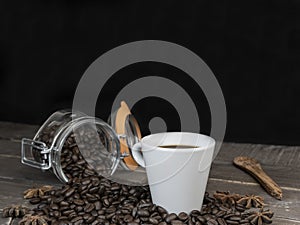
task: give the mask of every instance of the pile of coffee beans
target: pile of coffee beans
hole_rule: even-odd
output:
[[[127,224],[131,225],[146,224],[158,224],[162,225],[171,224],[194,224],[199,225],[204,224],[213,225],[242,224],[246,225],[255,224],[248,219],[252,212],[247,211],[245,206],[237,204],[231,205],[227,204],[223,204],[213,197],[210,197],[208,193],[205,194],[203,205],[201,210],[194,210],[188,213],[182,212],[177,215],[173,213],[169,213],[163,208],[152,203],[150,193],[148,187],[136,187],[118,184],[97,176],[91,176],[84,178],[74,178],[69,180],[69,182],[62,187],[45,193],[45,195],[30,199],[30,203],[37,206],[29,212],[34,215],[45,216],[49,217],[49,224],[53,225],[74,224],[89,224],[93,225],[102,224]]]
[[[61,152],[61,164],[63,171],[68,178],[68,182],[60,188],[49,190],[42,195],[33,197],[28,201],[35,206],[30,212],[33,216],[39,216],[48,218],[48,224],[55,225],[69,225],[89,224],[93,225],[108,224],[121,224],[136,225],[140,224],[179,225],[179,224],[200,225],[204,224],[211,225],[241,224],[245,225],[270,223],[271,220],[261,219],[261,213],[250,211],[242,204],[232,204],[222,202],[206,193],[204,199],[202,209],[194,210],[191,212],[182,212],[177,215],[173,213],[169,213],[162,207],[152,203],[149,188],[148,186],[130,186],[116,183],[98,175],[81,154],[76,143],[76,135],[71,133],[65,142]],[[39,139],[43,141],[48,145],[52,144],[54,131],[52,127],[48,133],[43,133]],[[94,146],[100,144],[91,142],[90,148],[92,153]],[[83,133],[82,137],[88,137],[87,133]],[[272,217],[270,212],[267,216]],[[37,153],[36,157],[40,157]]]

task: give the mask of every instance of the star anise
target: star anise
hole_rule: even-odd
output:
[[[237,203],[240,204],[244,205],[247,209],[251,208],[252,207],[259,208],[265,206],[263,197],[259,196],[251,195],[245,195],[245,196],[238,200]]]
[[[44,196],[46,192],[47,192],[53,189],[53,187],[48,185],[44,185],[46,186],[43,186],[39,188],[35,188],[29,189],[25,191],[24,192],[24,198],[26,199],[30,199],[32,198]]]
[[[16,218],[21,218],[26,214],[29,212],[29,208],[26,207],[21,205],[13,205],[8,207],[7,207],[3,209],[2,216],[5,218],[9,217]]]
[[[228,192],[222,192],[216,191],[218,192],[214,193],[214,197],[223,204],[227,203],[227,204],[231,205],[235,205],[236,202],[240,199],[241,199],[241,196],[238,194],[230,194],[229,190]]]
[[[48,225],[48,223],[49,219],[45,216],[37,215],[26,214],[23,218],[24,219],[20,220],[18,224],[21,225]]]
[[[259,225],[268,224],[272,223],[271,217],[272,218],[274,214],[274,213],[268,209],[269,210],[265,210],[262,208],[258,211],[249,212],[250,214],[251,215],[246,218],[252,225]]]

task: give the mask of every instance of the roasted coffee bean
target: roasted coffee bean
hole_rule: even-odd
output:
[[[171,223],[171,225],[183,225],[183,222],[179,220],[172,220]]]
[[[102,203],[100,201],[96,201],[94,204],[95,208],[95,210],[100,210],[102,206]]]
[[[55,199],[54,197],[53,202],[58,204],[65,199],[63,198],[65,197],[61,196],[56,198]]]
[[[110,213],[108,214],[115,212],[116,210],[116,208],[112,206],[106,209],[106,213]]]
[[[241,220],[240,219],[240,224],[250,223],[249,222],[249,220],[245,219]]]
[[[115,214],[116,213],[111,213],[106,215],[106,219],[111,219]]]
[[[68,219],[69,218],[65,216],[61,216],[57,219],[60,221],[64,221]]]
[[[220,211],[215,207],[216,208],[213,208],[211,213],[215,215],[216,214]]]
[[[160,222],[158,220],[152,217],[150,217],[149,220],[150,223],[154,224],[158,224]]]
[[[83,220],[82,219],[77,221],[73,224],[76,225],[82,225],[83,224]]]
[[[226,220],[226,223],[232,225],[236,225],[240,223],[237,221],[230,220]]]
[[[62,212],[62,215],[69,216],[70,214],[76,212],[73,210],[66,210]]]
[[[182,221],[184,221],[188,219],[188,214],[184,212],[180,212],[178,215],[178,219]]]
[[[92,211],[93,209],[94,211],[95,205],[91,203],[90,203],[88,204],[84,207],[84,212],[88,213]]]
[[[219,209],[223,211],[228,212],[230,211],[230,209],[224,206],[218,206]]]
[[[60,206],[69,206],[69,203],[65,201],[61,201],[63,202],[60,202]]]
[[[41,199],[39,197],[35,198],[30,199],[29,203],[30,202],[32,204],[36,204],[40,203]]]
[[[81,206],[85,204],[83,200],[79,199],[76,199],[72,202],[75,204]]]
[[[197,220],[201,222],[202,223],[206,223],[207,219],[206,221],[205,217],[201,216],[197,216]]]
[[[211,219],[207,221],[207,225],[218,225],[218,223],[215,219]]]
[[[215,215],[218,217],[222,217],[227,214],[225,213],[227,212],[220,210],[222,211],[218,211]]]
[[[169,223],[173,220],[175,220],[177,217],[178,216],[174,213],[172,213],[168,215],[165,219],[166,222]]]
[[[147,207],[152,206],[152,203],[142,203],[144,204],[140,204],[138,207],[139,209],[144,208],[149,208]]]
[[[104,206],[106,206],[106,207],[110,205],[110,203],[108,199],[106,197],[103,201]]]
[[[95,217],[93,216],[88,217],[85,221],[87,221],[85,222],[89,224],[92,223],[95,219]]]
[[[73,209],[73,208],[66,206],[62,207],[60,207],[59,210],[62,211],[68,210],[69,208],[72,209]]]
[[[225,219],[227,219],[235,215],[234,213],[229,213],[225,215],[224,218]]]
[[[123,219],[124,221],[124,222],[128,223],[133,221],[134,218],[130,215],[125,215]]]
[[[240,204],[236,204],[235,208],[237,208],[235,209],[241,212],[244,212],[246,209],[244,205]]]
[[[139,223],[137,222],[130,222],[126,225],[139,225]]]
[[[149,217],[139,217],[139,219],[143,222],[147,222],[149,219]]]
[[[59,206],[58,205],[54,203],[55,204],[51,204],[50,207],[52,210],[58,210],[59,208]]]
[[[136,208],[138,207],[134,207],[132,211],[132,216],[135,217],[136,217],[138,209]]]
[[[222,218],[218,218],[217,220],[219,224],[220,225],[227,225],[226,221]]]
[[[150,215],[149,211],[140,209],[140,210],[137,211],[137,215],[144,217],[146,217]]]
[[[82,217],[80,216],[78,216],[74,218],[70,221],[73,223],[78,222],[76,221],[82,220]]]
[[[160,214],[167,213],[167,212],[163,207],[159,206],[158,205],[157,210]]]
[[[91,188],[90,188],[88,192],[92,194],[95,193],[97,193],[99,189],[100,188],[96,186]]]
[[[190,214],[192,216],[199,216],[200,215],[200,211],[198,210],[192,210]]]
[[[237,216],[233,216],[229,218],[229,220],[236,221],[240,221],[241,219],[241,217]]]
[[[65,193],[65,197],[70,197],[75,191],[75,189],[73,188],[69,188]]]

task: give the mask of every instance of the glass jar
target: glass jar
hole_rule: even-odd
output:
[[[69,110],[61,110],[54,113],[50,116],[40,128],[33,139],[22,138],[21,159],[22,163],[43,170],[47,170],[51,169],[54,173],[62,182],[66,182],[73,177],[83,177],[97,174],[122,184],[137,185],[144,185],[148,184],[145,169],[137,164],[131,152],[131,147],[141,139],[141,133],[137,122],[131,113],[125,102],[121,102],[121,106],[116,112],[112,114],[109,120],[109,124],[98,118],[88,116],[81,112],[76,112]]]

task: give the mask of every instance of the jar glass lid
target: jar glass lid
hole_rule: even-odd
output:
[[[119,165],[114,173],[111,177],[111,179],[117,182],[125,184],[134,185],[145,185],[148,183],[145,168],[138,165],[133,156],[131,150],[133,145],[139,142],[142,137],[139,125],[137,121],[131,112],[127,104],[123,101],[122,101],[118,110],[111,115],[110,120],[110,124],[116,133],[119,138],[120,146],[120,160]]]

